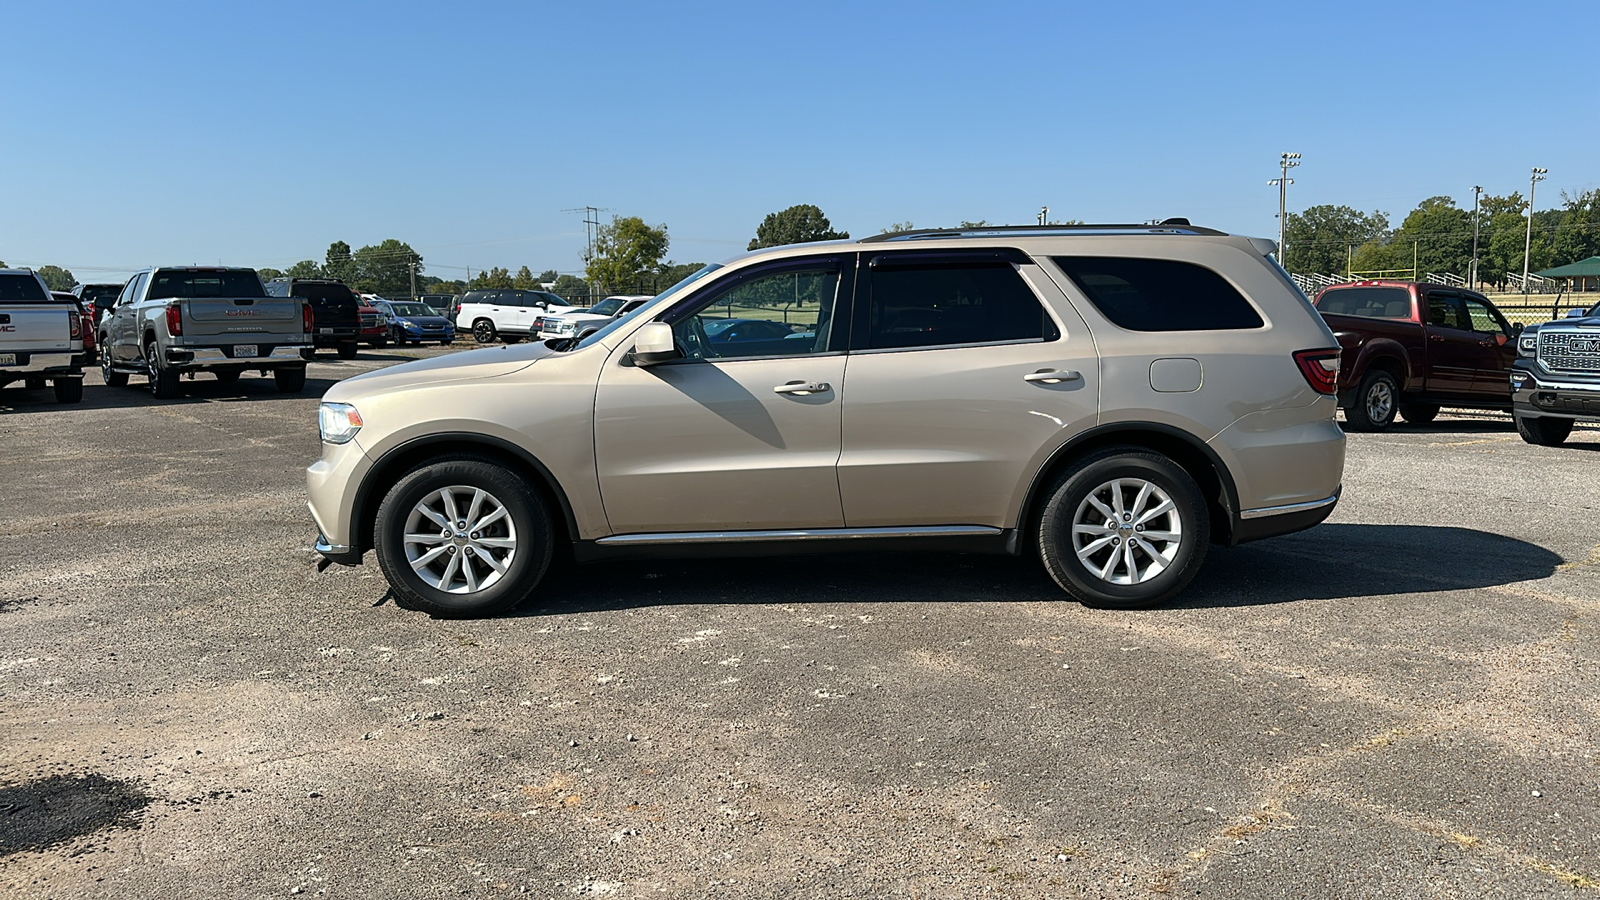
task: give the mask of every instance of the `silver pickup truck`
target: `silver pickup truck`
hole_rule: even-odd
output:
[[[278,391],[296,393],[303,389],[307,367],[301,351],[312,348],[312,317],[304,298],[268,296],[256,271],[248,268],[199,267],[159,267],[137,272],[99,323],[102,373],[108,386],[125,386],[131,373],[147,377],[153,396],[164,399],[176,396],[180,376],[208,370],[223,382],[235,382],[243,372],[254,370],[273,375]]]
[[[52,383],[57,402],[72,403],[82,399],[82,366],[85,362],[82,339],[84,325],[75,305],[54,300],[45,282],[32,270],[0,268],[0,387],[21,380],[29,389],[40,389],[48,382]]]

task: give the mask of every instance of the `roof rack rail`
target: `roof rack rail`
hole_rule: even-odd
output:
[[[966,237],[989,235],[1042,236],[1072,234],[1179,234],[1211,236],[1226,236],[1226,232],[1192,225],[1184,218],[1169,218],[1157,224],[1143,223],[1052,225],[1013,225],[942,229],[919,229],[875,235],[860,239],[860,243]]]

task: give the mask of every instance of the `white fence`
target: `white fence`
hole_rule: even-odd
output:
[[[1531,274],[1527,277],[1526,286],[1522,277],[1519,273],[1508,272],[1505,277],[1512,292],[1521,293],[1557,293],[1560,288],[1560,282],[1555,279],[1546,278]]]
[[[1426,274],[1424,281],[1430,283],[1463,288],[1467,287],[1467,282],[1465,278],[1451,273],[1433,273],[1431,272]]]

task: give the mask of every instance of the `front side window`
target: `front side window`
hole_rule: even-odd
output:
[[[1473,330],[1457,295],[1431,291],[1427,296],[1428,320],[1430,324],[1469,332]]]
[[[870,292],[863,332],[853,339],[853,346],[860,349],[896,349],[1033,340],[1054,340],[1060,333],[1031,289],[1010,262],[952,260],[945,262],[926,257],[897,261],[890,257],[880,257],[869,264]]]
[[[1257,311],[1244,296],[1217,272],[1195,264],[1172,260],[1125,257],[1056,257],[1052,258],[1102,315],[1120,328],[1141,332],[1235,330],[1260,328],[1264,323]]]
[[[1509,334],[1509,327],[1499,313],[1484,302],[1470,298],[1464,298],[1466,309],[1471,321],[1473,332],[1489,334]]]
[[[709,297],[690,313],[672,316],[675,338],[687,359],[719,359],[808,355],[835,350],[832,325],[842,279],[840,266],[831,262],[824,266],[787,269],[780,272],[752,275]]]

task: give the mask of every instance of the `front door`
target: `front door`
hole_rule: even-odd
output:
[[[1508,373],[1517,352],[1510,326],[1498,310],[1484,300],[1465,295],[1463,300],[1470,323],[1477,339],[1476,367],[1473,391],[1484,399],[1509,402],[1511,398]]]
[[[673,326],[682,359],[646,367],[632,364],[625,345],[606,363],[598,385],[595,418],[596,460],[604,506],[613,534],[835,528],[844,525],[836,473],[845,357],[834,307],[849,300],[849,271],[842,257],[821,257],[737,273],[684,300],[661,316]]]
[[[1021,255],[910,252],[875,255],[860,271],[849,361],[845,376],[846,397],[839,478],[848,527],[963,525],[1006,527],[1013,502],[1049,451],[1095,422],[1098,413],[1099,369],[1092,338],[1068,301],[1038,267]],[[1046,310],[1040,298],[1048,296],[1060,320]]]

